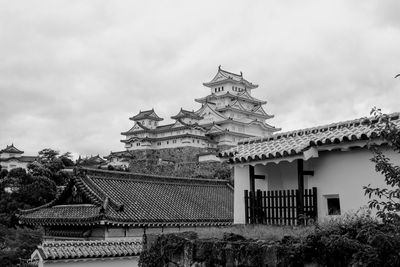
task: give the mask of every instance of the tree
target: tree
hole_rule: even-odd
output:
[[[64,185],[69,178],[68,174],[61,171],[65,166],[64,162],[70,164],[70,153],[66,153],[59,157],[57,151],[47,148],[39,152],[38,160],[28,165],[28,173],[23,168],[16,168],[9,171],[5,170],[0,170],[0,211],[0,260],[1,266],[15,266],[18,262],[18,258],[28,258],[36,246],[40,243],[43,232],[39,229],[22,228],[18,226],[18,222],[17,213],[19,209],[30,209],[47,203],[55,198],[57,191],[56,185]]]
[[[373,145],[370,148],[373,153],[373,158],[370,160],[375,163],[375,170],[383,175],[388,188],[374,188],[369,185],[364,187],[365,193],[371,199],[368,203],[370,208],[377,208],[377,216],[381,218],[384,222],[400,222],[400,167],[393,164],[382,149],[379,146]],[[388,115],[382,113],[380,109],[373,108],[370,114],[379,122],[370,126],[379,132],[381,137],[386,140],[390,148],[394,150],[395,152],[400,153],[400,130],[392,121]]]
[[[8,172],[8,177],[11,178],[17,178],[24,179],[27,174],[26,170],[23,168],[20,167],[18,168],[11,169],[9,173]]]
[[[0,172],[0,179],[1,179],[5,178],[8,174],[8,170],[6,169],[2,169]]]
[[[70,167],[74,166],[74,162],[73,162],[71,153],[69,152],[67,152],[63,154],[58,158],[61,160],[65,167]]]
[[[0,224],[0,260],[1,266],[17,266],[20,258],[28,258],[32,252],[41,241],[43,233],[42,229],[19,228],[21,227],[13,228],[8,228]]]
[[[44,164],[53,161],[59,154],[59,152],[55,150],[48,148],[46,148],[38,152],[38,158],[39,162]]]
[[[73,166],[74,164],[71,158],[71,153],[67,152],[60,156],[58,151],[48,148],[46,148],[38,152],[38,160],[28,165],[28,169],[29,173],[33,176],[42,176],[46,177],[50,179],[56,183],[56,185],[64,185],[69,179],[69,175],[61,171],[63,169],[67,166]]]
[[[49,178],[53,175],[52,173],[46,166],[39,162],[35,161],[35,162],[28,164],[27,168],[29,173],[33,176],[44,176]]]

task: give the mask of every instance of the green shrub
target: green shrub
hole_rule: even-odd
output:
[[[370,217],[368,212],[360,212],[353,214],[348,214],[317,225],[314,231],[305,237],[295,238],[287,238],[282,240],[279,252],[280,258],[286,261],[282,266],[298,266],[308,262],[316,262],[324,266],[400,266],[400,226],[396,224],[383,223]]]

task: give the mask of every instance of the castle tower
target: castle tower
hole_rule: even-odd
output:
[[[169,148],[189,146],[209,148],[224,148],[233,146],[243,139],[253,137],[265,137],[269,136],[274,132],[280,130],[266,123],[265,121],[274,117],[266,113],[263,107],[267,102],[254,98],[250,93],[259,86],[244,79],[243,74],[237,74],[223,70],[219,67],[217,73],[211,81],[202,84],[211,90],[210,94],[203,98],[195,99],[195,101],[202,104],[201,108],[196,111],[189,111],[181,108],[177,115],[171,117],[176,122],[166,125],[158,125],[158,122],[162,120],[154,111],[154,109],[141,112],[131,118],[136,124],[128,131],[120,134],[127,136],[125,140],[120,140],[125,144],[125,148],[129,150]]]

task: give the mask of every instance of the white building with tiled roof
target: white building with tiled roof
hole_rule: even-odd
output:
[[[227,180],[184,178],[100,170],[85,168],[79,168],[74,174],[67,185],[57,196],[53,201],[42,206],[27,210],[20,210],[19,219],[21,224],[42,227],[44,231],[44,242],[32,256],[32,262],[42,266],[137,266],[137,256],[141,250],[140,239],[146,234],[175,233],[215,227],[230,226],[233,221],[233,189]]]
[[[8,146],[4,149],[0,150],[0,164],[2,169],[5,169],[10,170],[16,168],[22,168],[27,169],[27,165],[30,163],[34,162],[37,158],[36,156],[24,156],[24,151],[22,151],[17,148],[12,144]]]
[[[158,123],[164,119],[156,114],[154,110],[140,111],[137,115],[129,118],[135,122],[131,129],[122,133],[126,138],[122,140],[127,150],[152,149],[171,148],[188,146],[206,148],[221,148],[232,147],[245,138],[254,137],[265,137],[269,136],[278,129],[266,123],[266,120],[274,117],[266,113],[263,107],[267,102],[255,98],[251,96],[253,90],[259,86],[244,79],[242,73],[239,75],[223,70],[219,67],[216,75],[211,81],[203,84],[211,90],[210,94],[202,98],[194,100],[202,105],[197,111],[190,111],[181,109],[177,115],[170,117],[176,121],[172,124],[162,125]]]
[[[364,118],[294,131],[278,133],[266,138],[254,138],[239,142],[237,146],[220,153],[220,157],[225,157],[234,167],[234,224],[252,223],[273,224],[297,224],[305,219],[319,220],[349,212],[355,212],[363,206],[367,206],[369,198],[364,193],[363,187],[370,185],[374,187],[386,188],[384,176],[376,172],[374,163],[370,160],[373,155],[367,146],[374,144],[379,146],[395,165],[400,165],[400,154],[390,149],[385,140],[380,136],[379,126],[379,118]],[[399,113],[388,115],[392,125],[400,128],[400,122]]]

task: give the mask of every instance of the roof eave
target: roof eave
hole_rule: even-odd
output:
[[[134,122],[141,120],[148,119],[156,121],[161,121],[165,119],[159,117],[157,118],[152,117],[148,116],[140,116],[142,117],[136,116],[132,116],[134,117],[130,117],[129,120],[136,121]]]

